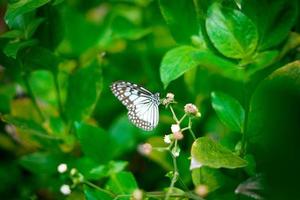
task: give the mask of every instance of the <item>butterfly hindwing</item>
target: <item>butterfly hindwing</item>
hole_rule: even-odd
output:
[[[154,95],[150,92],[144,88],[139,86],[138,85],[123,81],[119,81],[111,84],[111,89],[114,95],[127,107],[128,111],[128,116],[131,122],[138,127],[149,131],[156,127],[158,123],[159,115],[158,105],[159,105],[159,95]]]

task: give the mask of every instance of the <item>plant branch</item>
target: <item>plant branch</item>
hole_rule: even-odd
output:
[[[177,118],[173,109],[171,105],[169,106],[173,116],[173,119],[177,122],[175,123],[179,124],[179,120]]]
[[[172,157],[173,165],[173,175],[170,186],[169,187],[168,191],[165,197],[165,200],[168,200],[171,194],[175,184],[178,178],[179,174],[177,164],[176,158],[171,151],[169,151]],[[174,147],[176,150],[177,146],[177,140],[175,140]]]
[[[116,195],[112,193],[107,190],[103,189],[96,185],[91,182],[85,180],[85,181],[82,182],[82,183],[87,185],[95,189],[105,193],[114,198],[116,198]]]
[[[194,140],[196,140],[195,134],[194,133],[192,129],[192,123],[191,118],[190,116],[189,121],[188,128],[190,129],[188,129]]]
[[[186,112],[179,121],[178,123],[181,123],[187,115]]]

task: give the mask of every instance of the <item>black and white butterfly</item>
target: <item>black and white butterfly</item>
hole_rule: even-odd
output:
[[[113,83],[110,87],[114,95],[125,105],[128,110],[128,116],[131,122],[138,127],[147,131],[150,131],[156,127],[158,123],[159,119],[159,111],[158,107],[160,103],[159,93],[152,94],[151,92],[142,87],[132,83],[123,81],[118,81]]]

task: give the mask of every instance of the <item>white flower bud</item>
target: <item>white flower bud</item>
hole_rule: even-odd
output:
[[[142,154],[143,155],[149,155],[152,151],[152,145],[148,143],[145,143],[138,146],[138,152]]]
[[[171,139],[170,135],[165,135],[164,137],[164,141],[166,144],[170,144],[171,143]]]
[[[208,194],[209,190],[207,185],[202,184],[198,185],[195,189],[195,193],[202,197],[204,197]]]
[[[179,124],[172,124],[171,126],[171,130],[173,134],[179,132],[180,132],[180,128]]]
[[[63,173],[67,171],[67,164],[63,163],[62,163],[58,165],[57,170],[59,173]]]
[[[69,195],[71,192],[70,186],[65,184],[60,187],[60,192],[65,195]]]
[[[133,200],[142,200],[143,198],[143,191],[139,189],[135,189],[132,194]]]

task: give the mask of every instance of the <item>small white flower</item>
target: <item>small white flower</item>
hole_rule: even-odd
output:
[[[167,93],[166,98],[167,98],[173,101],[174,99],[174,94],[172,93]]]
[[[63,173],[66,172],[68,168],[67,169],[67,165],[68,164],[62,163],[58,165],[57,170],[59,173]]]
[[[180,128],[179,124],[173,124],[172,123],[171,128],[172,133],[175,133],[180,132]]]
[[[135,189],[132,194],[133,200],[142,200],[143,198],[143,191],[139,189]]]
[[[65,184],[60,187],[60,192],[65,195],[69,195],[71,192],[70,186]]]
[[[171,139],[170,135],[165,135],[164,137],[164,141],[166,144],[170,144],[171,143]]]
[[[171,103],[174,103],[174,94],[172,93],[167,93],[166,98],[163,99],[162,104],[166,106]]]

